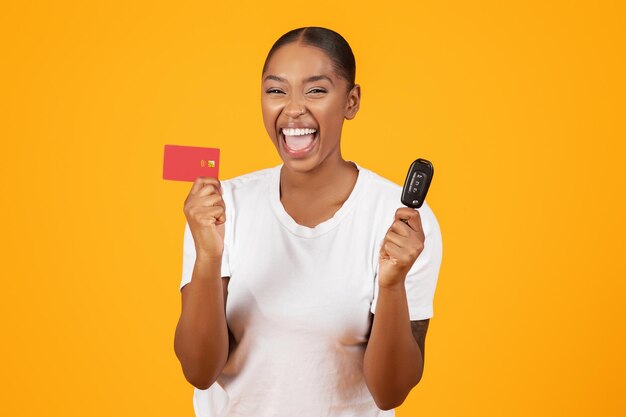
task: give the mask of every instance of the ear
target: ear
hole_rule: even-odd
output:
[[[345,115],[345,119],[349,120],[353,119],[356,115],[360,107],[360,103],[361,91],[359,84],[355,84],[348,94],[348,98],[346,106]]]

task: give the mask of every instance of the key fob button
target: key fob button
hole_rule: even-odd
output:
[[[401,202],[407,206],[414,208],[419,208],[424,202],[427,192],[429,188],[433,173],[433,169],[432,165],[429,161],[421,159],[416,159],[409,169],[402,192]]]

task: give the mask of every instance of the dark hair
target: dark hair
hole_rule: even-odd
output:
[[[295,42],[299,42],[303,44],[316,47],[324,51],[333,63],[334,68],[338,75],[347,81],[349,91],[355,84],[356,65],[354,56],[351,48],[347,41],[338,33],[332,30],[321,27],[302,27],[290,31],[281,36],[274,44],[267,55],[263,68],[263,73],[266,71],[268,63],[273,54],[281,47],[287,44]]]

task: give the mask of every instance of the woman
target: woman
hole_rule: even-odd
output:
[[[309,27],[294,30],[283,35],[270,50],[262,72],[262,109],[265,127],[282,160],[281,165],[221,182],[207,177],[196,179],[183,206],[186,218],[182,288],[182,311],[175,335],[175,350],[187,380],[196,387],[195,406],[197,416],[360,416],[389,416],[419,381],[424,367],[424,342],[441,259],[441,237],[436,219],[426,202],[418,211],[399,207],[401,187],[341,157],[340,140],[344,120],[354,118],[360,106],[360,86],[355,83],[355,60],[349,45],[339,34],[325,28]]]

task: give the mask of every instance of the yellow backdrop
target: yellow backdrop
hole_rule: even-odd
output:
[[[357,80],[363,87],[362,107],[356,119],[345,125],[343,155],[401,184],[411,160],[421,156],[434,162],[436,173],[428,200],[440,220],[444,241],[444,256],[429,334],[424,378],[397,412],[398,416],[626,416],[623,388],[625,368],[624,249],[626,198],[624,104],[624,7],[620,1],[437,1],[364,3],[355,1],[275,2],[117,2],[4,1],[0,15],[0,100],[2,247],[0,311],[2,373],[0,415],[14,416],[192,416],[192,387],[185,381],[173,351],[173,335],[178,316],[184,218],[182,206],[191,184],[161,180],[163,144],[221,147],[222,179],[280,163],[262,125],[260,106],[260,69],[272,41],[291,28],[307,25],[327,26],[341,32],[353,46],[357,61]]]

